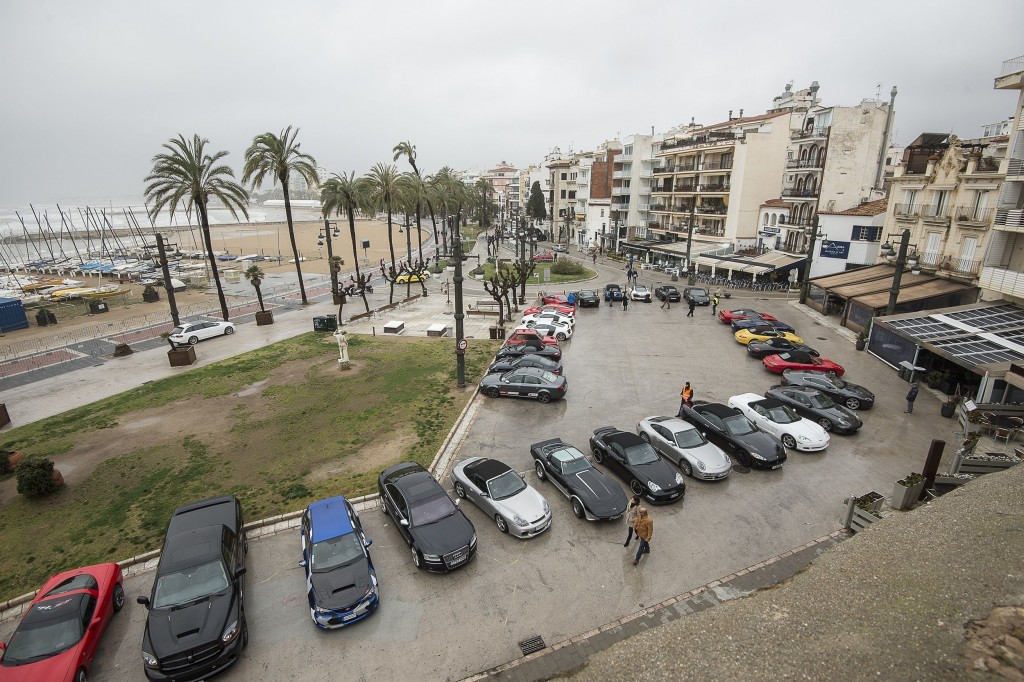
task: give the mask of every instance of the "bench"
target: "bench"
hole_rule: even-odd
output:
[[[497,315],[500,309],[497,301],[492,299],[488,300],[479,300],[469,306],[468,314],[487,315]]]
[[[431,324],[427,329],[427,337],[443,337],[448,335],[449,328],[444,323]]]
[[[405,328],[405,321],[392,320],[385,323],[383,329],[385,334],[401,334]]]

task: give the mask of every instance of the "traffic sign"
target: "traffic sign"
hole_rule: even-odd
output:
[[[468,345],[468,341],[465,339],[460,339],[457,344],[457,347],[459,351],[464,351],[467,349]]]

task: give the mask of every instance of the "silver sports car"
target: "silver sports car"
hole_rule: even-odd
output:
[[[510,533],[520,538],[529,538],[540,534],[549,528],[552,517],[549,505],[542,495],[526,483],[522,477],[507,465],[495,459],[471,457],[455,465],[452,475],[454,489],[459,498],[468,499],[494,520],[501,533]]]
[[[717,480],[726,478],[731,472],[732,463],[730,457],[717,446],[707,440],[700,430],[688,422],[678,418],[662,416],[653,416],[642,419],[637,425],[637,432],[642,439],[650,443],[659,454],[678,466],[685,475],[704,480]]]

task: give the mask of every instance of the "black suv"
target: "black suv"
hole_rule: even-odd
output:
[[[180,507],[173,512],[167,530],[150,597],[139,596],[137,601],[149,610],[142,646],[145,675],[151,680],[201,680],[219,673],[237,661],[248,639],[243,603],[246,548],[241,505],[233,495],[204,500]]]
[[[671,302],[679,302],[681,297],[677,288],[672,285],[663,285],[655,288],[655,297],[663,301],[667,299]]]

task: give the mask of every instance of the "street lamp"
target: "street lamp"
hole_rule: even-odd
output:
[[[799,302],[804,305],[809,293],[809,282],[816,240],[820,238],[827,238],[827,234],[821,233],[818,228],[818,216],[816,213],[811,220],[811,224],[805,233],[809,240],[808,244],[807,257],[805,261],[804,275]]]
[[[325,216],[324,221],[324,225],[318,237],[318,247],[322,247],[326,239],[328,256],[329,270],[331,275],[332,289],[332,296],[337,298],[338,292],[338,279],[337,274],[333,270],[333,261],[332,232],[331,225],[333,225],[333,237],[339,237],[340,233],[337,221],[329,221]]]
[[[894,314],[897,302],[904,267],[908,264],[908,250],[912,247],[914,251],[910,258],[912,268],[917,266],[917,244],[911,245],[909,241],[911,234],[909,229],[904,229],[901,234],[898,251],[895,251],[889,241],[888,237],[893,237],[897,233],[890,233],[878,251],[883,257],[892,262],[894,258],[895,271],[886,309],[886,316]]]

